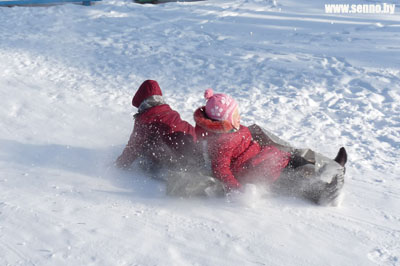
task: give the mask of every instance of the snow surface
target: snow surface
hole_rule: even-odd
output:
[[[398,4],[394,15],[326,15],[321,1],[212,0],[200,2],[141,5],[126,1],[105,1],[90,7],[69,4],[49,7],[0,8],[0,265],[400,265],[400,60],[400,17]],[[204,103],[202,96],[206,88],[231,94],[239,101],[243,124],[258,123],[298,147],[308,147],[333,158],[340,146],[346,146],[349,155],[343,201],[339,207],[320,207],[302,200],[273,194],[250,185],[245,193],[222,198],[179,199],[165,196],[165,183],[149,179],[138,171],[129,172],[113,169],[112,163],[122,150],[132,130],[134,109],[130,103],[132,95],[144,79],[158,79],[169,104],[191,123],[193,110]]]

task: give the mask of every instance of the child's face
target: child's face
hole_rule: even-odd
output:
[[[234,128],[239,129],[240,127],[240,116],[238,107],[237,107],[234,112],[232,116],[232,124]]]

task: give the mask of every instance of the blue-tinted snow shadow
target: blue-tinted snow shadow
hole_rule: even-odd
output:
[[[100,191],[107,193],[118,194],[122,196],[145,198],[158,198],[165,195],[165,184],[160,181],[151,179],[133,165],[133,169],[128,171],[117,169],[113,166],[114,161],[123,149],[123,145],[106,147],[99,149],[94,149],[55,144],[45,144],[41,145],[24,143],[12,140],[0,139],[0,161],[6,163],[13,165],[19,165],[25,168],[46,168],[63,171],[70,172],[93,177],[106,179],[117,188],[115,191]]]
[[[102,169],[102,164],[106,163],[107,159],[111,159],[111,155],[117,153],[118,147],[113,147],[101,149],[91,149],[66,145],[52,144],[44,144],[42,145],[23,143],[17,141],[0,139],[0,161],[22,165],[28,167],[40,167],[56,169],[92,176],[98,176]]]

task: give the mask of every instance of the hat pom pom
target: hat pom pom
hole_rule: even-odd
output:
[[[206,90],[204,94],[204,97],[207,101],[208,100],[213,96],[213,90],[210,88]]]

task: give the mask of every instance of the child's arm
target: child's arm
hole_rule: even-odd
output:
[[[139,156],[140,144],[142,140],[142,136],[134,129],[127,144],[122,153],[117,159],[115,163],[118,168],[129,168],[130,166],[136,159]]]
[[[230,168],[232,155],[232,149],[229,147],[224,147],[223,145],[219,145],[210,152],[211,156],[212,168],[215,177],[222,181],[226,186],[228,190],[236,190],[241,188],[241,184],[238,181],[234,176]]]

